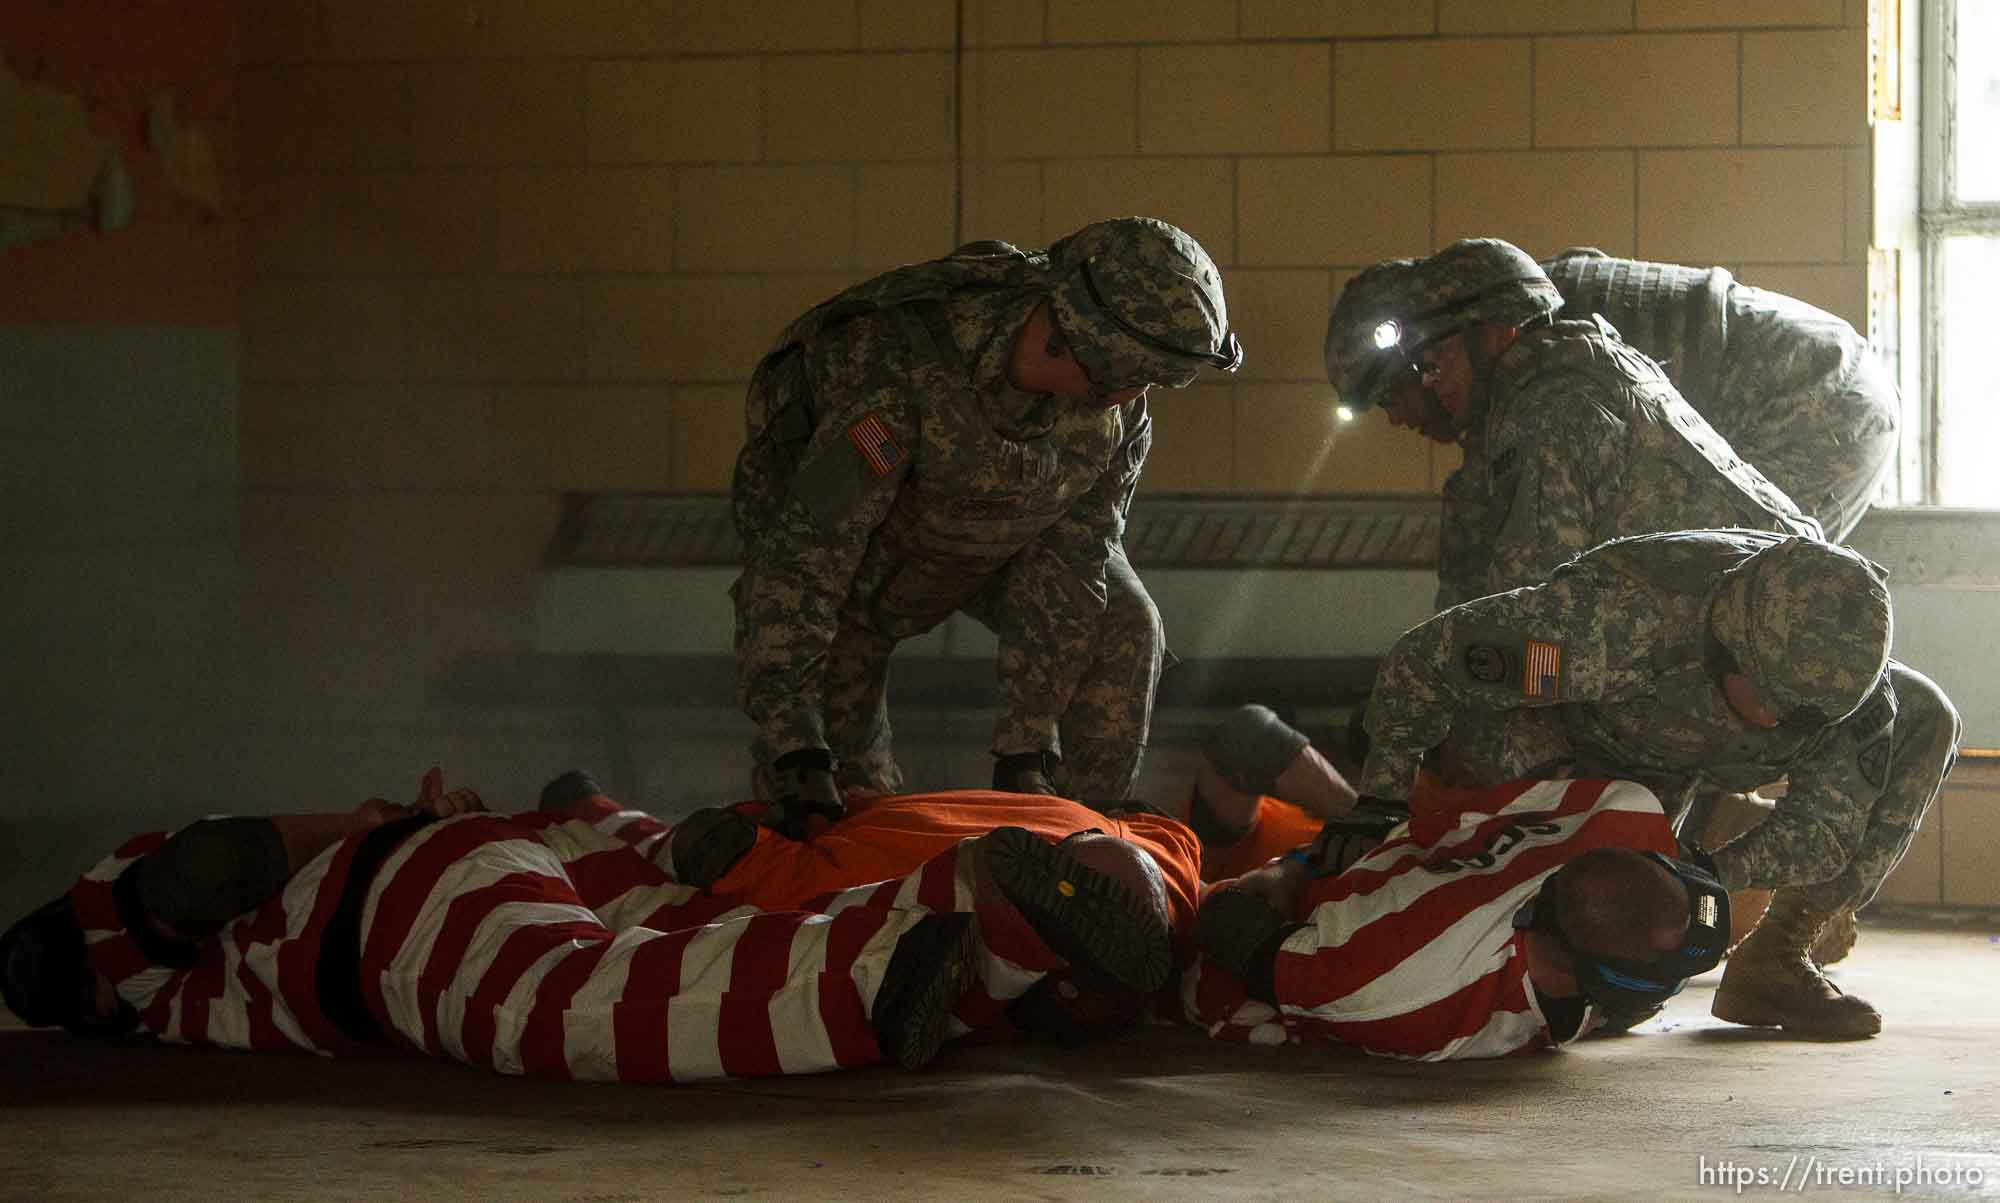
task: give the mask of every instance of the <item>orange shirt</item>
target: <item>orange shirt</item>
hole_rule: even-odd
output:
[[[1079,804],[1061,798],[980,790],[849,798],[847,816],[806,841],[793,841],[760,827],[754,847],[710,888],[715,895],[738,897],[766,909],[785,909],[831,892],[861,884],[904,876],[965,838],[981,835],[999,826],[1017,826],[1056,840],[1078,832],[1096,830],[1131,841],[1151,854],[1163,877],[1177,937],[1190,934],[1198,898],[1201,851],[1197,838],[1180,822],[1159,816],[1140,814],[1113,820]]]
[[[1257,811],[1246,834],[1234,844],[1222,847],[1205,846],[1201,866],[1201,879],[1211,882],[1230,880],[1260,867],[1271,859],[1308,843],[1318,836],[1324,821],[1287,802],[1268,796],[1259,796]]]

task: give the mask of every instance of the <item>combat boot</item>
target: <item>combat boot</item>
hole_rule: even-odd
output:
[[[900,938],[886,968],[871,1009],[870,1020],[883,1058],[906,1069],[916,1069],[931,1061],[948,1038],[955,1007],[976,979],[978,949],[972,916],[960,913],[928,914]]]
[[[1733,952],[1711,1006],[1714,1017],[1742,1025],[1779,1027],[1794,1034],[1827,1039],[1857,1039],[1874,1035],[1881,1029],[1881,1016],[1866,1000],[1846,995],[1820,973],[1809,957],[1814,942],[1832,917],[1831,912],[1811,908],[1802,891],[1795,888],[1778,889],[1760,926]]]
[[[992,789],[998,792],[1052,796],[1059,796],[1052,781],[1054,758],[1042,751],[996,755]]]
[[[974,858],[975,909],[986,948],[1024,967],[1051,968],[1055,965],[1037,964],[1037,951],[1052,955],[1069,968],[1081,986],[1115,995],[1147,995],[1163,986],[1172,968],[1171,916],[1161,872],[1146,851],[1122,839],[1095,832],[1078,833],[1055,845],[1023,828],[1001,827],[967,844]]]
[[[1858,924],[1852,909],[1844,909],[1835,913],[1815,941],[1811,951],[1814,963],[1822,968],[1845,959],[1856,945],[1858,938]]]

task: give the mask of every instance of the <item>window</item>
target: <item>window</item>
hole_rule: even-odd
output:
[[[1911,499],[1946,505],[2000,509],[2000,473],[1992,464],[2000,447],[2000,356],[1993,347],[2000,334],[2000,4],[1992,0],[1932,0],[1925,11],[1924,76],[1925,111],[1920,222],[1924,273],[1924,393],[1922,407],[1929,451],[1922,466],[1923,488]]]

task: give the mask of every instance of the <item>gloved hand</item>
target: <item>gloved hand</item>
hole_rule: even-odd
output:
[[[1197,914],[1194,929],[1196,943],[1207,958],[1236,978],[1251,996],[1275,1005],[1274,967],[1276,954],[1283,941],[1303,924],[1292,921],[1258,893],[1232,884],[1215,889],[1203,902]]]
[[[1331,876],[1342,872],[1360,858],[1381,845],[1391,832],[1410,817],[1408,803],[1362,795],[1347,814],[1327,821],[1316,838],[1304,851],[1304,862],[1315,877]]]
[[[997,755],[993,778],[993,789],[997,791],[1026,794],[1058,795],[1052,781],[1053,768],[1057,758],[1044,751]]]
[[[763,822],[791,840],[803,840],[807,834],[806,820],[815,815],[834,823],[845,815],[845,806],[834,776],[835,761],[826,749],[806,748],[787,752],[773,761],[774,796]]]

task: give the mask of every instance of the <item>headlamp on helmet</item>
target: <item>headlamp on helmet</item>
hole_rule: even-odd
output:
[[[1324,352],[1328,375],[1343,403],[1359,410],[1379,403],[1398,369],[1408,367],[1420,351],[1478,323],[1517,328],[1546,317],[1561,307],[1561,296],[1537,263],[1518,248],[1494,238],[1457,241],[1425,259],[1397,259],[1374,265],[1354,277],[1343,289],[1330,317]]]

